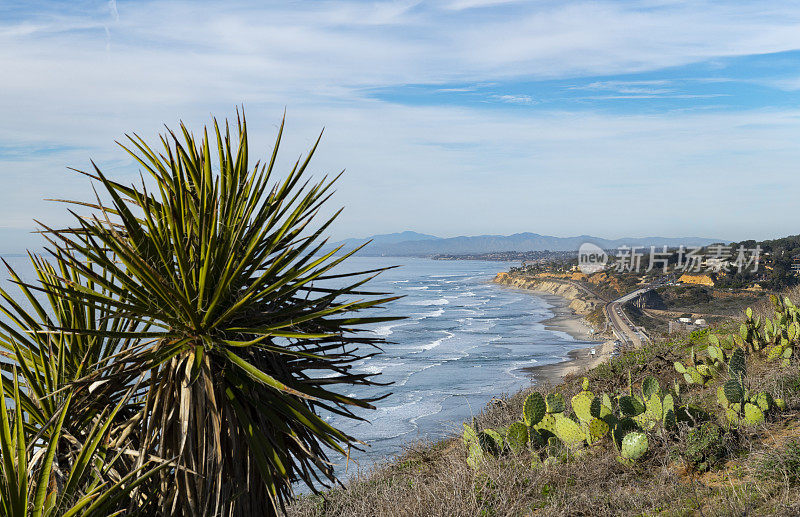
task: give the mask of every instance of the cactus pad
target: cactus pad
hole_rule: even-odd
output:
[[[736,378],[743,378],[746,374],[745,357],[744,352],[741,348],[737,348],[733,353],[730,359],[728,367],[731,377]]]
[[[646,401],[646,409],[645,413],[649,419],[652,419],[656,421],[660,421],[663,417],[663,406],[662,401],[658,394],[659,393],[653,393]]]
[[[546,413],[546,405],[543,396],[537,392],[532,392],[526,399],[523,406],[523,419],[526,425],[533,426],[539,423]]]
[[[619,402],[619,406],[621,411],[627,416],[636,416],[644,412],[645,408],[641,401],[636,398],[629,395],[620,397]]]
[[[503,438],[497,431],[490,429],[486,429],[478,433],[478,442],[482,450],[487,453],[494,455],[498,455],[502,452],[503,446]]]
[[[480,445],[476,441],[470,445],[468,451],[467,464],[474,470],[478,470],[480,466],[483,461],[484,457],[483,451]]]
[[[589,422],[593,418],[591,410],[592,404],[595,399],[594,395],[590,392],[584,390],[575,395],[572,399],[571,402],[572,407],[575,414],[581,422]]]
[[[676,418],[675,413],[673,407],[665,410],[662,423],[665,429],[670,429],[676,426]]]
[[[570,448],[576,448],[582,446],[585,438],[585,433],[577,423],[570,418],[562,416],[556,417],[556,422],[554,428],[554,433],[558,438],[560,440]]]
[[[612,428],[612,437],[617,448],[621,450],[622,442],[623,437],[628,433],[637,429],[635,422],[630,418],[625,418],[618,420]]]
[[[680,362],[675,361],[677,362],[674,363],[674,367],[677,372],[682,374],[686,374],[687,372],[686,367]]]
[[[775,403],[773,397],[768,392],[762,392],[757,395],[755,400],[756,404],[761,410],[765,412],[771,410]]]
[[[717,400],[720,406],[727,407],[730,403],[725,394],[725,391],[723,386],[719,386],[718,385],[716,394],[717,396]]]
[[[590,413],[592,417],[599,418],[603,418],[608,415],[612,414],[611,406],[603,403],[599,397],[595,397],[592,401],[590,408]],[[604,399],[607,397],[604,393]]]
[[[764,414],[760,408],[756,405],[751,403],[745,403],[744,408],[744,418],[745,422],[749,425],[754,425],[758,424],[763,423],[765,419]]]
[[[737,403],[741,402],[744,397],[744,393],[741,384],[736,380],[729,380],[724,384],[723,388],[724,394],[730,404]]]
[[[649,399],[655,394],[661,395],[661,389],[658,380],[651,376],[647,376],[642,383],[642,393],[645,400]]]
[[[546,435],[547,433],[554,434],[555,418],[552,414],[547,413],[541,420],[541,421],[532,428],[541,432],[544,431]]]
[[[770,360],[774,360],[782,356],[783,350],[783,346],[779,344],[771,348],[768,353],[767,359]]]
[[[525,448],[528,442],[528,428],[523,422],[514,422],[509,427],[506,433],[506,442],[513,453],[518,453]]]
[[[591,444],[595,443],[604,437],[609,431],[609,425],[604,421],[598,418],[593,418],[588,425],[586,432],[587,440],[588,443]]]
[[[646,434],[637,431],[633,431],[626,434],[623,439],[622,442],[621,454],[623,458],[631,460],[636,460],[642,457],[647,451],[649,447],[649,442]]]
[[[463,430],[462,440],[465,446],[465,447],[469,448],[472,443],[476,443],[478,439],[477,434],[473,428],[467,424],[463,424],[464,432]]]
[[[546,400],[547,413],[563,413],[566,407],[563,396],[559,393],[551,393],[547,395]]]
[[[546,443],[545,439],[540,432],[533,428],[529,428],[527,431],[529,440],[531,447],[538,448],[543,447]]]

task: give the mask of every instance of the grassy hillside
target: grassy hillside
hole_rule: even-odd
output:
[[[631,395],[642,398],[643,381],[649,377],[656,379],[663,395],[675,396],[675,410],[680,414],[679,406],[696,408],[695,418],[668,424],[666,419],[648,423],[641,415],[634,417],[649,443],[646,454],[634,461],[621,459],[622,455],[610,432],[589,446],[585,441],[567,444],[554,437],[547,445],[536,440],[548,434],[540,424],[529,428],[531,439],[522,447],[514,447],[509,437],[494,450],[480,453],[479,462],[469,456],[463,437],[413,445],[407,453],[350,482],[346,489],[331,490],[324,496],[305,496],[288,511],[291,516],[436,515],[446,516],[569,515],[800,515],[800,375],[796,356],[774,359],[774,346],[794,350],[800,338],[797,310],[785,308],[783,314],[756,315],[741,322],[625,354],[587,373],[588,387],[598,398],[607,393],[614,415],[604,417],[608,421],[627,418],[622,411]],[[746,423],[741,405],[741,416],[731,415],[731,406],[720,405],[718,387],[731,388],[730,382],[743,382],[755,406],[756,396],[780,399],[784,409],[770,405],[763,422]],[[470,430],[500,430],[522,418],[522,409],[533,388],[503,398],[484,409]],[[566,402],[565,411],[554,416],[580,423],[569,400],[582,391],[582,378],[567,378],[560,386],[536,386],[542,394],[561,392]],[[676,370],[675,361],[689,368],[693,349],[698,369],[705,372],[700,385]],[[734,356],[740,347],[745,352],[746,376],[739,376]],[[711,348],[722,351],[724,361],[713,364]],[[707,373],[700,364],[713,365]]]

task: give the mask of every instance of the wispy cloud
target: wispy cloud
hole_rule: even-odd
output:
[[[531,105],[538,103],[531,96],[527,95],[503,95],[495,94],[490,96],[490,98],[504,103],[526,105]]]
[[[597,232],[612,224],[622,232],[641,233],[634,225],[668,225],[655,219],[625,222],[625,213],[645,213],[653,204],[649,196],[608,198],[596,204],[592,192],[606,181],[623,182],[642,174],[691,179],[699,190],[688,195],[664,182],[654,208],[698,209],[696,221],[671,221],[687,232],[726,235],[724,226],[692,231],[697,221],[726,221],[730,232],[746,230],[747,220],[764,220],[770,210],[757,214],[758,202],[721,216],[704,207],[703,192],[719,187],[719,177],[743,177],[756,169],[776,177],[796,169],[800,124],[794,111],[783,109],[741,110],[737,112],[667,111],[643,116],[569,110],[562,104],[541,103],[535,87],[521,91],[509,83],[559,80],[578,85],[573,93],[605,99],[710,98],[723,93],[687,91],[671,79],[634,81],[618,77],[749,55],[755,56],[800,49],[800,5],[792,1],[771,2],[768,10],[758,3],[726,2],[638,1],[497,2],[492,0],[275,2],[144,2],[109,4],[60,3],[34,8],[0,6],[0,114],[0,149],[30,149],[30,155],[14,151],[0,157],[0,173],[6,186],[0,194],[0,221],[24,226],[35,213],[59,217],[63,210],[39,202],[56,190],[66,197],[80,197],[85,186],[66,179],[64,165],[83,166],[90,155],[117,174],[134,176],[135,168],[110,141],[133,129],[150,138],[163,122],[206,123],[210,112],[223,115],[245,102],[255,139],[263,149],[274,135],[276,118],[288,107],[289,128],[286,146],[292,156],[307,148],[322,125],[328,127],[315,171],[347,169],[338,201],[348,206],[339,231],[360,234],[416,226],[440,234],[526,230],[538,224],[550,233]],[[432,105],[403,105],[368,95],[370,90],[423,84],[440,93]],[[455,96],[475,97],[474,107],[447,105]],[[466,203],[486,216],[465,221],[461,214]],[[790,92],[800,88],[788,78],[773,85]],[[558,185],[565,178],[575,181],[577,191],[564,192]],[[531,192],[543,194],[536,210],[531,208]],[[560,217],[567,205],[574,209],[576,219]],[[800,186],[800,180],[789,179],[786,192]],[[736,201],[738,194],[733,190],[719,193]],[[775,216],[771,228],[789,224]],[[55,145],[53,152],[35,151]]]

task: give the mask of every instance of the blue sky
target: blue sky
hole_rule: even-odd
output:
[[[65,168],[87,166],[89,159],[124,181],[135,181],[138,169],[113,142],[132,130],[148,138],[180,119],[197,129],[215,116],[233,116],[236,105],[246,106],[254,148],[267,152],[283,111],[287,110],[287,133],[280,165],[286,166],[309,147],[323,126],[326,132],[312,171],[318,175],[346,169],[333,203],[346,208],[332,236],[338,238],[411,229],[443,236],[530,231],[550,235],[646,236],[706,236],[734,240],[800,233],[794,209],[800,190],[800,10],[798,2],[566,1],[461,0],[368,2],[342,1],[220,2],[58,2],[0,3],[0,169],[0,252],[14,252],[37,241],[25,235],[35,217],[51,224],[64,223],[64,207],[42,200],[50,197],[90,198],[86,183]]]

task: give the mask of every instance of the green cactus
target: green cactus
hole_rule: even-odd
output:
[[[553,414],[547,413],[541,420],[538,424],[534,425],[533,428],[544,436],[549,437],[554,435],[554,428],[556,419]]]
[[[547,440],[540,431],[530,426],[527,430],[528,435],[529,443],[532,448],[540,448],[545,445]]]
[[[598,442],[608,434],[610,427],[606,422],[598,418],[593,418],[585,427],[585,432],[587,443],[591,445]]]
[[[483,431],[479,432],[477,436],[479,444],[484,453],[490,454],[493,456],[498,456],[504,450],[504,440],[502,435],[493,429],[484,429]]]
[[[513,422],[508,428],[506,432],[505,441],[512,452],[517,453],[521,452],[526,446],[529,440],[528,428],[523,422]]]
[[[547,395],[546,400],[546,405],[547,413],[553,414],[554,413],[563,413],[566,408],[563,396],[559,393],[552,393]]]
[[[593,417],[591,409],[595,398],[594,394],[588,390],[588,379],[584,378],[584,389],[573,397],[571,400],[572,407],[575,414],[581,422],[586,423],[590,422]]]
[[[607,416],[613,413],[610,399],[608,395],[604,394],[602,399],[598,397],[594,398],[590,406],[590,415],[594,418],[602,419]]]
[[[638,427],[633,419],[625,417],[614,421],[611,430],[612,438],[618,450],[621,450],[623,438],[627,433],[638,430]]]
[[[523,406],[523,421],[528,426],[534,426],[540,422],[546,413],[546,404],[543,396],[537,392],[532,392],[526,399]]]
[[[769,393],[763,392],[753,393],[747,389],[746,376],[747,371],[744,353],[743,349],[737,348],[731,356],[728,365],[729,374],[731,378],[722,385],[717,388],[717,401],[724,409],[730,426],[737,426],[742,424],[751,425],[759,424],[765,422],[765,415],[779,407],[777,403]]]
[[[636,431],[626,433],[622,441],[621,452],[621,456],[625,459],[634,461],[640,459],[648,451],[649,445],[649,441],[647,435],[644,433]]]
[[[673,366],[677,372],[682,374],[687,384],[697,384],[703,386],[707,385],[712,379],[716,372],[715,362],[708,358],[708,362],[702,361],[698,363],[694,347],[692,347],[690,351],[689,361],[687,365],[676,361]]]
[[[579,424],[570,418],[561,415],[557,415],[554,427],[554,435],[569,448],[574,449],[582,447],[586,438],[586,434]]]
[[[462,437],[462,441],[464,444],[468,449],[471,443],[477,443],[478,437],[477,439],[477,434],[474,428],[470,426],[465,423],[463,426],[464,429]]]
[[[769,361],[780,360],[782,366],[789,366],[794,349],[800,342],[800,311],[787,297],[782,300],[775,296],[771,296],[774,312],[774,319],[765,318],[763,326],[760,317],[754,317],[752,309],[748,308],[745,312],[745,321],[741,324],[739,333],[736,337],[739,345],[748,351],[764,353]]]
[[[643,403],[636,397],[629,395],[621,396],[618,401],[621,412],[628,417],[633,417],[644,413],[646,409]]]
[[[642,383],[642,393],[645,400],[647,400],[656,394],[661,395],[661,389],[657,379],[651,376],[647,376]]]
[[[484,459],[484,455],[483,450],[477,441],[470,444],[468,448],[467,464],[474,470],[478,470],[480,467]]]
[[[744,404],[744,416],[745,422],[749,425],[762,424],[765,420],[765,416],[762,410],[755,404],[748,402]]]

